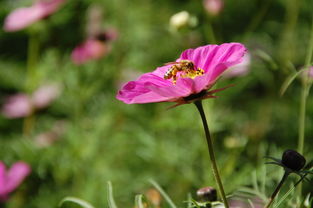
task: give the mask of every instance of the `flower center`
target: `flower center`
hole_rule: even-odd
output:
[[[200,76],[204,74],[204,70],[198,67],[199,68],[196,68],[193,62],[188,60],[182,60],[178,62],[172,62],[167,64],[173,64],[164,75],[164,79],[172,79],[173,84],[176,84],[177,78],[177,77],[186,78],[190,78],[194,79],[195,77]]]

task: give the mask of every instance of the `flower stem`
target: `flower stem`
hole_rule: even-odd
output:
[[[211,163],[213,171],[213,172],[218,188],[219,191],[223,201],[226,208],[230,208],[229,207],[224,190],[223,186],[218,169],[216,162],[213,145],[209,130],[205,114],[203,108],[202,101],[200,100],[194,102],[200,114],[202,121],[206,137],[209,153]]]
[[[28,93],[31,93],[34,89],[35,84],[36,86],[36,82],[37,76],[36,67],[38,59],[39,51],[39,38],[36,31],[31,31],[29,37],[28,49],[27,60],[27,66],[26,79],[25,88]],[[33,128],[35,122],[35,116],[33,112],[29,116],[24,119],[23,124],[23,134],[28,136],[31,132]]]
[[[302,87],[301,91],[299,115],[298,145],[298,153],[303,154],[304,149],[305,133],[305,129],[306,107],[307,99],[310,89],[312,82],[309,81],[310,77],[309,78],[308,73],[302,80]],[[305,62],[305,67],[309,74],[309,68],[311,64],[313,51],[313,17],[312,19],[312,23],[310,37],[307,54]],[[299,197],[301,197],[302,193],[302,184],[300,184],[297,191]]]
[[[280,182],[277,186],[273,193],[272,194],[269,200],[269,201],[265,207],[265,208],[269,208],[273,202],[275,198],[280,190],[282,186],[288,177],[289,176],[289,172],[287,171],[286,170]]]

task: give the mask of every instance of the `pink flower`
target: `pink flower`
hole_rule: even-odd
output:
[[[238,77],[243,76],[249,73],[250,65],[251,61],[251,57],[249,53],[246,53],[244,57],[242,62],[236,65],[231,67],[226,71],[223,74],[223,76],[229,78],[234,77]]]
[[[15,10],[6,17],[4,25],[4,30],[8,32],[18,31],[19,30],[23,29],[36,22],[54,13],[65,1],[66,0],[40,0],[36,2],[36,3],[29,7],[23,8],[19,8]]]
[[[2,108],[2,113],[5,117],[10,118],[19,118],[26,117],[32,114],[33,112],[34,111],[38,109],[42,109],[46,107],[54,100],[59,96],[60,92],[60,88],[56,85],[44,85],[37,90],[30,96],[22,93],[8,97],[5,102]]]
[[[75,48],[72,53],[71,56],[72,61],[76,64],[79,65],[80,65],[90,60],[95,60],[100,58],[105,55],[108,51],[107,45],[105,44],[101,41],[94,39],[88,39],[83,43]]]
[[[32,112],[32,105],[31,100],[28,95],[20,93],[9,97],[6,100],[4,106],[3,104],[2,112],[5,117],[10,118],[18,118],[25,117],[31,114]]]
[[[85,42],[75,48],[72,53],[71,56],[72,61],[77,65],[80,65],[92,60],[96,60],[101,58],[107,54],[111,51],[111,45],[108,43],[110,42],[117,39],[118,35],[117,31],[115,29],[111,28],[109,29],[108,29],[104,32],[99,33],[94,36],[89,37]]]
[[[0,161],[0,201],[4,201],[8,199],[9,194],[15,190],[30,173],[31,169],[29,165],[23,162],[18,162],[12,165],[12,167],[8,170],[6,170],[4,163]]]
[[[204,7],[209,14],[213,16],[215,16],[219,14],[223,8],[224,5],[223,0],[203,0],[203,3]]]
[[[223,89],[208,91],[225,70],[230,67],[241,62],[246,50],[242,44],[238,43],[227,43],[220,45],[208,45],[199,47],[195,49],[191,49],[185,50],[177,60],[162,67],[158,67],[155,71],[141,75],[137,80],[126,83],[118,93],[116,98],[128,104],[139,103],[164,102],[177,102],[177,105],[194,102],[196,100],[215,97],[212,94]]]

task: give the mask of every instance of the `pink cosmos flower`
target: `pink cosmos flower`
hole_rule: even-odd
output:
[[[5,117],[10,118],[18,118],[25,117],[31,114],[32,112],[32,105],[31,101],[28,96],[28,95],[20,93],[9,97],[6,99],[5,103],[2,108],[2,113]]]
[[[216,16],[217,15],[222,11],[224,4],[223,0],[203,0],[203,3],[204,7],[209,14],[213,16]]]
[[[96,60],[100,58],[105,55],[108,51],[107,45],[98,40],[94,39],[88,39],[83,43],[75,48],[72,53],[71,56],[72,61],[77,65],[81,65],[90,60]]]
[[[4,30],[8,32],[18,31],[19,30],[23,29],[36,22],[52,14],[59,9],[59,7],[66,1],[64,0],[40,0],[36,2],[36,3],[29,7],[23,8],[19,8],[15,10],[6,17],[4,24]]]
[[[9,170],[6,170],[4,163],[0,161],[0,201],[6,201],[8,198],[9,194],[15,190],[29,174],[30,174],[31,170],[30,166],[24,162],[17,162],[14,164],[12,166]]]
[[[32,114],[33,112],[34,111],[38,109],[42,109],[46,107],[54,100],[59,96],[60,92],[60,87],[56,85],[44,85],[38,89],[31,95],[30,96],[22,93],[8,97],[5,101],[5,102],[2,108],[2,113],[5,117],[10,118],[19,118],[26,117]]]
[[[85,42],[75,48],[72,53],[71,56],[72,61],[77,65],[80,65],[85,63],[91,60],[96,60],[101,58],[107,54],[111,51],[111,45],[108,43],[116,39],[118,35],[116,30],[112,28],[105,31],[94,36],[89,37]]]
[[[164,102],[177,102],[177,105],[193,102],[200,99],[213,98],[213,93],[220,91],[221,89],[213,90],[209,91],[223,72],[230,67],[241,62],[246,50],[242,44],[238,43],[227,43],[220,45],[208,45],[199,47],[195,49],[188,49],[184,51],[176,61],[161,67],[158,67],[155,71],[141,75],[137,80],[126,83],[118,93],[116,98],[128,104],[139,103]]]

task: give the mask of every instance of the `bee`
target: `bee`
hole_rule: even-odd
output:
[[[183,77],[189,77],[193,78],[200,75],[203,75],[204,71],[201,69],[200,68],[196,69],[194,63],[188,60],[182,60],[178,62],[171,62],[164,64],[166,65],[173,64],[164,75],[164,79],[173,79],[173,83],[175,84],[177,79],[177,73],[179,72],[183,72],[185,73],[180,76]]]

